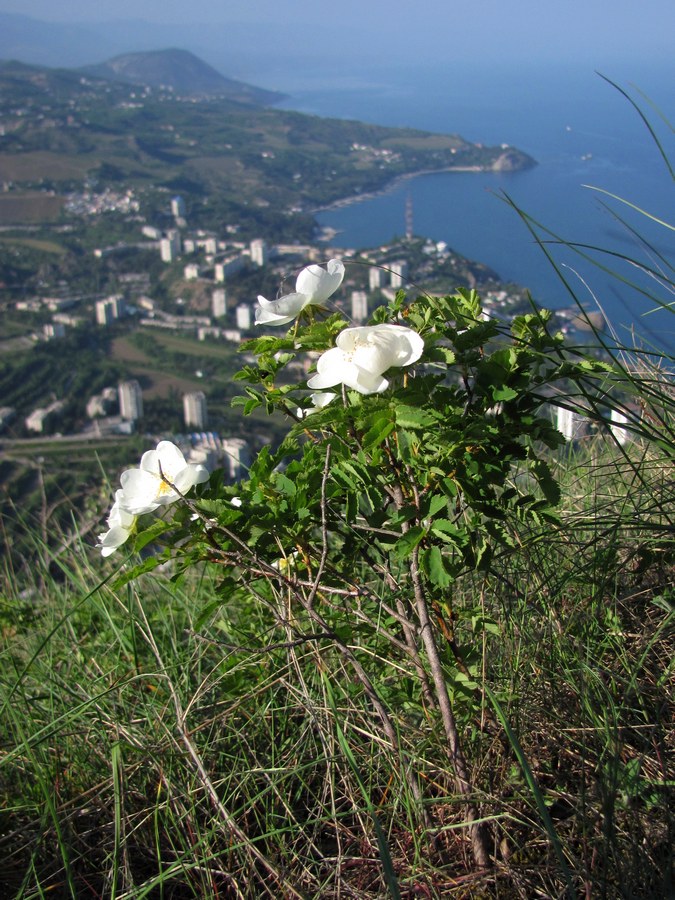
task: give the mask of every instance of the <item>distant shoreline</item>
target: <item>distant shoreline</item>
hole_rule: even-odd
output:
[[[312,216],[318,213],[330,211],[352,205],[359,202],[386,195],[396,189],[399,185],[407,180],[421,176],[449,172],[464,172],[477,173],[493,171],[492,169],[482,166],[451,166],[438,169],[427,169],[404,173],[396,176],[383,187],[377,190],[358,194],[336,200],[329,204],[324,205],[308,210]]]

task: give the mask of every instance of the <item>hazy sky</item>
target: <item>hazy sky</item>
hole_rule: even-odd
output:
[[[304,45],[313,57],[324,48],[328,58],[352,42],[362,51],[371,42],[373,58],[394,51],[413,55],[432,54],[465,59],[473,52],[482,63],[492,54],[501,58],[548,60],[580,59],[595,65],[613,57],[641,59],[670,56],[675,38],[675,0],[485,0],[323,0],[233,0],[187,3],[183,0],[109,0],[100,4],[87,0],[0,0],[0,12],[17,13],[48,21],[87,23],[124,19],[141,19],[162,24],[219,25],[237,22],[280,27],[289,46],[289,65],[297,64]],[[293,28],[297,28],[298,43],[291,41]]]

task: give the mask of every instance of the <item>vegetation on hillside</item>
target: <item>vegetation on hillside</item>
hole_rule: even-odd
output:
[[[300,318],[283,331],[250,342],[237,405],[248,415],[284,412],[290,431],[279,447],[263,449],[238,485],[193,477],[181,493],[162,468],[161,446],[121,488],[129,519],[113,538],[117,556],[102,560],[89,535],[71,529],[58,552],[47,552],[47,511],[31,535],[34,549],[30,570],[5,569],[0,605],[0,786],[4,815],[0,887],[9,897],[224,898],[594,897],[657,900],[674,892],[675,806],[673,672],[675,656],[675,396],[672,359],[658,349],[611,345],[598,333],[596,349],[567,344],[543,311],[532,310],[508,324],[483,316],[479,295],[466,289],[444,296],[400,294],[363,329],[351,329],[340,315],[320,316],[304,289],[267,308],[282,319],[289,305]],[[584,431],[564,442],[550,409],[571,413]],[[321,354],[308,385],[296,366],[309,353]],[[670,297],[674,280],[661,269],[658,283]]]
[[[215,95],[254,105],[270,105],[282,99],[284,95],[225,77],[189,51],[174,48],[172,49],[122,54],[97,65],[85,66],[81,71],[99,78],[145,86],[174,89],[180,96],[206,97]]]
[[[225,489],[218,478],[138,537],[139,564],[116,577],[83,543],[44,557],[35,532],[35,563],[29,576],[6,572],[3,595],[3,756],[0,762],[7,814],[0,879],[11,895],[228,897],[385,896],[665,896],[672,887],[672,673],[675,603],[673,592],[673,392],[664,372],[640,354],[612,366],[566,350],[538,314],[516,322],[511,339],[480,317],[475,297],[422,298],[388,310],[427,336],[430,367],[409,382],[402,369],[392,394],[369,395],[301,418],[278,455],[261,454],[245,483]],[[287,338],[255,341],[260,366],[246,368],[247,409],[295,403],[274,374],[290,360]],[[579,411],[595,425],[595,436],[554,450],[560,436],[536,410],[545,397]],[[297,346],[312,348],[341,326],[333,319],[296,334]],[[630,442],[621,445],[610,426],[611,409],[629,413]],[[464,376],[446,382],[433,373],[445,367]],[[551,396],[547,387],[562,376],[565,392]],[[166,554],[155,542],[169,536]]]
[[[18,195],[37,187],[62,193],[82,185],[86,177],[109,187],[122,184],[144,192],[144,208],[151,213],[153,199],[161,189],[191,194],[191,212],[210,210],[211,226],[218,206],[211,210],[210,203],[225,204],[224,214],[247,226],[257,219],[264,224],[273,211],[284,220],[287,240],[292,240],[293,218],[315,207],[381,188],[398,175],[415,171],[472,166],[517,168],[534,164],[527,155],[513,148],[477,146],[459,137],[312,116],[270,108],[262,108],[221,98],[198,101],[161,88],[140,88],[64,70],[49,70],[7,62],[0,64],[0,112],[6,125],[0,140],[0,180],[11,182]]]

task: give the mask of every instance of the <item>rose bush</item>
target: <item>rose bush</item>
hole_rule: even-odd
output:
[[[478,711],[485,716],[478,663],[472,642],[483,640],[481,629],[500,629],[480,608],[455,608],[453,586],[464,573],[488,573],[495,554],[506,555],[521,546],[523,522],[535,532],[555,527],[558,489],[548,461],[549,451],[564,442],[544,407],[554,385],[587,384],[607,369],[597,362],[568,357],[560,335],[551,335],[545,311],[516,317],[509,327],[485,316],[476,293],[463,290],[445,298],[422,296],[408,303],[403,294],[374,313],[372,324],[352,329],[340,314],[298,324],[285,336],[262,335],[241,348],[256,359],[237,374],[245,393],[234,401],[247,414],[257,409],[288,417],[289,431],[281,446],[262,448],[242,482],[232,486],[212,478],[208,489],[186,498],[185,494],[206,480],[206,471],[188,465],[177,448],[165,441],[144,456],[138,469],[126,471],[101,549],[106,556],[132,528],[132,517],[174,504],[176,512],[164,535],[164,549],[124,575],[126,581],[162,560],[173,560],[177,573],[205,563],[218,567],[220,585],[213,609],[243,596],[262,606],[287,651],[307,643],[320,660],[321,672],[349,673],[371,708],[380,735],[399,753],[419,810],[425,810],[419,778],[406,767],[401,735],[406,720],[399,710],[416,701],[429,725],[429,741],[441,736],[464,812],[476,865],[488,866],[491,846],[462,739]],[[345,267],[333,259],[325,270],[312,265],[299,274],[295,293],[270,302],[259,297],[258,324],[286,325],[310,306],[324,301],[341,283]],[[315,373],[306,382],[292,380],[284,370],[309,352],[319,354]],[[369,634],[368,653],[359,652],[363,634]],[[411,685],[405,694],[394,686],[401,681]],[[322,391],[340,385],[342,393]],[[151,539],[140,532],[140,546]]]

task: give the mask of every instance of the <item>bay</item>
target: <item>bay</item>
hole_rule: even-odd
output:
[[[291,95],[285,106],[308,113],[456,134],[483,144],[510,144],[531,154],[539,164],[532,169],[513,173],[436,173],[403,180],[383,194],[317,213],[318,223],[338,231],[332,245],[360,249],[379,245],[405,232],[405,203],[412,200],[415,233],[446,242],[462,254],[490,265],[502,278],[528,287],[539,304],[555,309],[579,302],[588,308],[601,308],[623,344],[631,342],[633,330],[641,341],[671,351],[675,348],[675,310],[661,310],[658,305],[672,303],[673,248],[673,179],[655,142],[637,111],[619,91],[591,69],[560,66],[543,67],[483,65],[467,72],[467,67],[439,63],[340,73],[307,73],[285,88]],[[675,122],[675,67],[623,64],[607,76],[629,91],[653,123],[665,151],[675,160],[673,133],[660,117],[660,112]],[[511,203],[554,233],[541,236],[604,248],[594,258],[620,275],[609,275],[557,242],[546,245],[565,279],[565,284]],[[628,201],[669,225],[659,224],[627,205]],[[640,271],[639,265],[664,274],[663,278]],[[618,255],[630,256],[638,265],[622,263]],[[608,192],[626,200],[625,204],[601,192]],[[623,278],[637,284],[637,289],[622,282]]]

